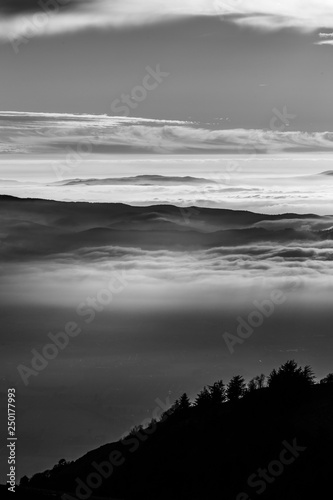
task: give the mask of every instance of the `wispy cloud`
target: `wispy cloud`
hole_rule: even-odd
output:
[[[152,23],[169,21],[173,19],[198,16],[210,16],[217,17],[243,25],[251,26],[260,29],[273,30],[285,28],[296,28],[303,31],[317,30],[323,27],[333,27],[333,3],[329,0],[292,0],[281,2],[274,0],[210,0],[170,0],[166,2],[162,0],[112,0],[55,0],[51,2],[46,0],[1,0],[0,5],[0,12],[2,16],[0,23],[0,39],[7,41],[19,37],[25,37],[57,34],[91,28],[119,28]]]
[[[35,113],[1,112],[0,117],[1,152],[6,153],[14,152],[51,153],[60,153],[72,148],[77,149],[78,145],[87,144],[90,151],[107,153],[118,152],[131,153],[139,151],[164,154],[173,153],[216,153],[220,152],[237,153],[255,153],[259,154],[279,152],[289,150],[297,152],[310,151],[333,150],[333,132],[325,132],[311,133],[299,131],[286,131],[254,129],[225,129],[215,128],[209,124],[194,122],[121,117],[102,115],[82,115]]]
[[[333,45],[333,32],[329,33],[324,32],[320,32],[318,36],[319,36],[320,39],[317,43],[316,41],[316,45]]]
[[[331,40],[324,40],[317,42],[316,41],[316,45],[333,45],[333,39]]]
[[[333,38],[333,33],[319,33],[319,37],[322,38]]]

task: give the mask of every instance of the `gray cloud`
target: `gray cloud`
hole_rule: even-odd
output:
[[[42,12],[42,6],[45,5],[45,9],[47,6],[47,0],[0,0],[0,14],[9,16],[16,15],[20,15],[29,13]],[[68,8],[72,9],[79,8],[86,3],[92,3],[88,0],[56,0],[57,5],[58,4],[59,8],[64,9]]]
[[[317,42],[316,41],[316,45],[333,45],[333,40],[322,40]]]
[[[261,154],[286,151],[333,151],[333,132],[320,132],[282,131],[251,129],[214,129],[210,126],[198,123],[179,121],[154,120],[138,118],[130,118],[101,115],[72,115],[2,112],[0,116],[0,135],[5,138],[1,146],[0,152],[20,152],[24,150],[34,152],[53,152],[78,147],[85,144],[98,152],[101,147],[103,152],[117,152],[120,147],[123,152],[151,152],[163,154],[174,153],[217,153],[221,152],[234,153]]]
[[[59,0],[60,9],[51,15],[49,21],[43,30],[36,32],[37,36],[74,31],[81,29],[96,28],[138,26],[150,23],[163,22],[186,17],[191,18],[199,16],[216,17],[243,25],[266,30],[276,30],[286,28],[295,28],[302,31],[309,31],[319,29],[324,26],[333,27],[333,6],[324,0],[303,0],[301,10],[297,0],[291,0],[282,3],[271,0],[249,0],[245,2],[241,2],[234,0],[183,0],[181,3],[175,0],[171,0],[167,3],[162,0],[142,0],[138,2],[134,0],[94,0]],[[6,16],[7,20],[0,21],[1,36],[5,41],[10,36],[20,37],[27,33],[22,23],[9,22],[12,15],[24,17],[34,14],[39,4],[38,0],[3,0],[0,5],[0,9]],[[68,8],[63,10],[64,3]]]
[[[322,38],[331,38],[333,37],[333,33],[319,33],[319,37]]]

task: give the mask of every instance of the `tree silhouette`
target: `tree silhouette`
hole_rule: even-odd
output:
[[[129,433],[128,436],[134,437],[141,433],[144,429],[143,425],[139,424],[141,425],[136,425],[131,428]]]
[[[265,387],[265,384],[266,376],[263,374],[260,375],[255,377],[250,380],[247,386],[248,393],[249,392],[253,392],[253,391],[261,389]]]
[[[66,464],[67,466],[69,462],[68,462],[64,459],[60,459],[57,464],[53,467],[54,469],[66,466]]]
[[[291,385],[294,386],[309,386],[313,385],[314,381],[314,374],[311,367],[307,365],[303,368],[299,367],[294,360],[290,360],[283,364],[276,372],[275,368],[271,373],[268,378],[268,384],[270,388],[281,387],[287,387]]]
[[[207,387],[205,386],[202,390],[198,395],[195,401],[195,406],[201,409],[211,409],[220,407],[226,399],[226,395],[225,386],[222,380],[220,380],[211,385]]]
[[[125,461],[121,468],[116,467],[100,494],[117,498],[152,498],[161,483],[173,480],[168,496],[163,494],[163,498],[215,498],[212,492],[220,491],[221,485],[218,474],[214,475],[211,470],[228,470],[223,480],[223,498],[235,498],[240,482],[255,469],[254,463],[259,465],[267,460],[266,450],[271,457],[271,443],[279,447],[285,436],[298,436],[293,441],[288,439],[288,443],[308,448],[308,460],[304,461],[306,468],[296,479],[298,489],[305,478],[313,478],[314,490],[301,498],[325,498],[324,494],[318,495],[318,478],[328,478],[332,460],[331,456],[330,423],[332,419],[332,389],[326,385],[333,383],[333,372],[315,385],[313,371],[309,366],[301,367],[292,359],[270,373],[266,387],[264,375],[259,375],[248,382],[247,389],[243,377],[238,375],[231,378],[226,389],[222,380],[203,388],[197,396],[195,407],[191,403],[186,393],[182,394],[158,420],[152,419],[147,426],[135,426],[128,435],[137,437],[142,444],[140,453]],[[78,472],[82,478],[90,474],[92,461],[90,452],[87,457],[83,457],[73,464],[62,459],[50,470],[35,474],[30,480],[25,475],[20,481],[25,499],[32,498],[36,500],[40,498],[34,489],[73,492],[65,498],[73,498]],[[116,444],[106,445],[105,460],[114,446],[125,452],[129,442],[123,438]],[[98,465],[103,463],[104,446],[92,452]],[[174,495],[185,470],[185,479],[179,496]],[[134,475],[134,486],[128,490],[126,485],[132,482],[123,480]],[[240,432],[239,425],[244,419],[247,415],[247,426]],[[314,435],[312,423],[319,424],[320,431]],[[206,460],[197,466],[197,456],[205,456]],[[188,476],[195,483],[189,493]],[[290,493],[294,495],[293,480],[291,476]],[[306,397],[299,406],[299,394]],[[140,496],[136,495],[138,483],[140,488]],[[274,498],[280,498],[278,489]],[[239,471],[239,463],[244,470]],[[236,402],[243,397],[241,404]]]
[[[211,407],[211,397],[209,389],[205,386],[200,392],[197,396],[195,400],[195,406],[202,409],[207,409]]]
[[[308,391],[314,383],[314,374],[310,366],[300,367],[294,360],[290,360],[285,363],[277,370],[274,369],[270,374],[268,378],[268,387],[273,394],[280,399],[284,400],[288,399],[296,403],[298,400],[303,399]]]
[[[238,375],[232,378],[229,382],[227,388],[227,396],[229,401],[235,401],[239,399],[245,394],[246,390],[246,385],[243,377]]]
[[[222,404],[226,399],[226,393],[225,386],[222,380],[219,380],[212,385],[208,387],[211,405],[216,408],[222,405]]]
[[[154,418],[153,417],[145,428],[146,433],[150,434],[154,432],[155,432],[158,423],[157,419]]]
[[[191,406],[191,403],[186,393],[183,393],[181,397],[177,399],[174,405],[174,410],[173,414],[179,416],[185,416],[188,412]]]
[[[312,369],[309,365],[307,365],[302,369],[301,370],[301,375],[306,383],[307,384],[310,386],[312,386],[315,382],[315,375]]]
[[[255,377],[255,379],[257,383],[257,388],[260,389],[264,388],[265,386],[266,376],[264,374],[260,374],[260,375]]]
[[[250,394],[251,393],[257,390],[257,385],[255,379],[256,378],[252,378],[248,383],[247,386],[247,390]]]
[[[188,410],[191,406],[191,403],[186,393],[183,393],[181,397],[179,398],[178,402],[178,406],[179,410],[184,411]]]
[[[326,377],[320,380],[320,384],[329,384],[327,383],[332,384],[333,382],[333,373],[329,373]]]
[[[29,481],[30,481],[28,477],[26,475],[22,477],[19,484],[22,487],[27,487],[29,485]]]
[[[166,418],[173,417],[171,418],[180,417],[184,417],[188,412],[191,407],[191,403],[186,393],[183,393],[173,404],[170,408],[170,409],[163,413],[162,416],[162,420],[166,421]]]

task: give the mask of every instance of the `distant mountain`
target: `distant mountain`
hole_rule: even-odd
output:
[[[188,176],[183,177],[155,175],[137,175],[139,176],[114,178],[105,178],[101,179],[97,178],[83,179],[69,179],[53,183],[52,185],[65,186],[81,186],[79,185],[92,186],[97,185],[101,186],[114,185],[140,185],[144,186],[161,185],[168,185],[173,186],[177,185],[202,184],[216,184],[215,181],[207,179]]]
[[[265,215],[242,211],[188,207],[183,208],[170,205],[161,205],[140,207],[121,204],[89,203],[81,202],[61,202],[33,199],[22,199],[9,196],[0,196],[0,217],[1,227],[0,240],[4,243],[0,247],[0,257],[12,259],[19,257],[26,259],[39,255],[47,255],[76,250],[83,247],[90,248],[101,246],[118,246],[142,248],[147,250],[166,249],[193,250],[198,249],[207,249],[221,246],[226,247],[262,242],[281,243],[286,244],[297,241],[318,241],[331,238],[332,218],[320,217],[312,214],[306,215],[289,214],[277,215]]]
[[[316,242],[332,238],[333,219],[329,217],[320,217],[312,214],[304,215],[293,214],[271,215],[256,214],[251,212],[193,207],[178,207],[170,205],[160,205],[140,207],[121,204],[89,203],[81,202],[61,202],[33,199],[22,199],[9,196],[0,196],[0,216],[1,228],[0,239],[3,243],[0,247],[0,258],[9,259],[21,258],[28,259],[40,255],[53,255],[82,248],[95,248],[99,246],[113,246],[132,247],[150,250],[162,249],[185,250],[208,249],[216,247],[229,247],[246,245],[253,243],[288,244],[294,242],[309,241]]]

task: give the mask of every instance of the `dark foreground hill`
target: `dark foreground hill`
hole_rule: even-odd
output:
[[[252,382],[246,390],[240,377],[235,377],[225,390],[222,381],[204,389],[198,396],[194,404],[190,404],[185,394],[157,421],[153,420],[146,428],[139,426],[121,441],[105,445],[88,453],[75,462],[60,461],[53,469],[21,481],[29,488],[17,492],[16,499],[94,499],[98,498],[159,500],[174,499],[185,500],[218,499],[248,500],[253,499],[274,500],[309,500],[329,498],[328,492],[332,491],[333,441],[333,382],[330,374],[329,383],[313,384],[307,367],[302,373],[289,362],[277,372],[273,371],[266,386],[261,388]],[[295,373],[301,373],[301,379],[296,380]],[[302,378],[305,374],[306,384]]]

